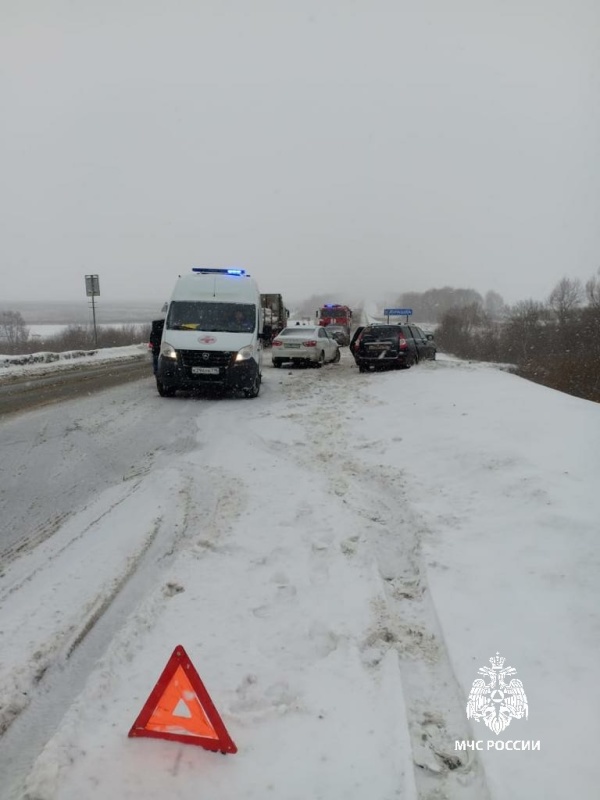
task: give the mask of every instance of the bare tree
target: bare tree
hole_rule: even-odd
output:
[[[485,324],[486,319],[479,302],[473,302],[466,305],[451,308],[444,313],[436,333],[436,338],[443,349],[456,355],[468,357],[472,342],[473,335]]]
[[[556,285],[550,294],[548,300],[548,304],[555,314],[559,324],[561,327],[565,325],[577,307],[581,304],[583,296],[583,291],[581,283],[578,279],[571,279],[563,277]]]
[[[543,304],[530,299],[518,303],[510,308],[506,325],[504,331],[504,337],[506,344],[506,350],[510,357],[513,354],[517,355],[520,361],[526,361],[534,355],[535,346],[538,342],[546,313]]]
[[[23,344],[26,343],[29,337],[29,330],[20,312],[10,311],[0,312],[0,346],[2,343],[9,353],[16,353]]]
[[[598,276],[595,276],[586,282],[585,289],[589,305],[596,309],[600,309],[600,267],[598,270]]]
[[[460,308],[469,307],[476,305],[483,306],[483,299],[479,293],[472,289],[465,289],[446,286],[440,289],[430,289],[422,293],[406,292],[400,295],[396,301],[398,306],[412,308],[415,317],[422,321],[431,322],[441,321],[446,312]]]
[[[491,290],[486,293],[484,301],[484,309],[489,318],[494,320],[500,318],[505,308],[505,304],[501,295],[493,290]]]

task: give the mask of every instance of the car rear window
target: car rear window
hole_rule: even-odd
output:
[[[397,339],[401,333],[401,329],[397,326],[392,327],[388,327],[380,326],[382,327],[367,328],[362,332],[361,341],[380,341],[384,340]]]
[[[315,334],[316,329],[305,326],[293,326],[295,327],[284,328],[278,335],[278,337],[296,335],[301,335],[305,337],[310,334]]]

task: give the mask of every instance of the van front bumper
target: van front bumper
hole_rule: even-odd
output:
[[[166,389],[194,390],[204,387],[220,387],[231,390],[240,390],[252,386],[259,372],[259,366],[254,358],[245,359],[241,361],[235,361],[236,353],[227,353],[212,351],[178,351],[176,359],[159,356],[157,378]],[[204,353],[209,354],[205,359]]]

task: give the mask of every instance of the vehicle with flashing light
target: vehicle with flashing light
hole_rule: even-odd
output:
[[[213,387],[240,393],[247,397],[255,397],[259,394],[261,382],[263,325],[260,293],[254,279],[242,269],[226,268],[193,268],[190,274],[180,276],[175,285],[168,306],[162,338],[156,376],[157,388],[160,395],[166,397],[174,396],[177,390],[190,390]]]
[[[330,325],[343,326],[349,338],[352,322],[352,311],[347,305],[333,304],[324,304],[316,313],[318,324],[325,327]]]
[[[272,341],[272,362],[274,367],[279,368],[286,362],[291,362],[296,365],[311,365],[317,368],[321,367],[326,363],[338,363],[340,359],[340,351],[339,346],[335,339],[328,334],[326,327],[318,326],[307,327],[295,325],[282,330]]]

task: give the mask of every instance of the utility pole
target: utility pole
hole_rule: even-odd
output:
[[[92,298],[91,303],[93,317],[94,337],[94,346],[97,348],[98,343],[97,338],[96,313],[95,312],[95,297],[100,295],[99,281],[99,277],[96,273],[95,275],[85,275],[86,295]]]

